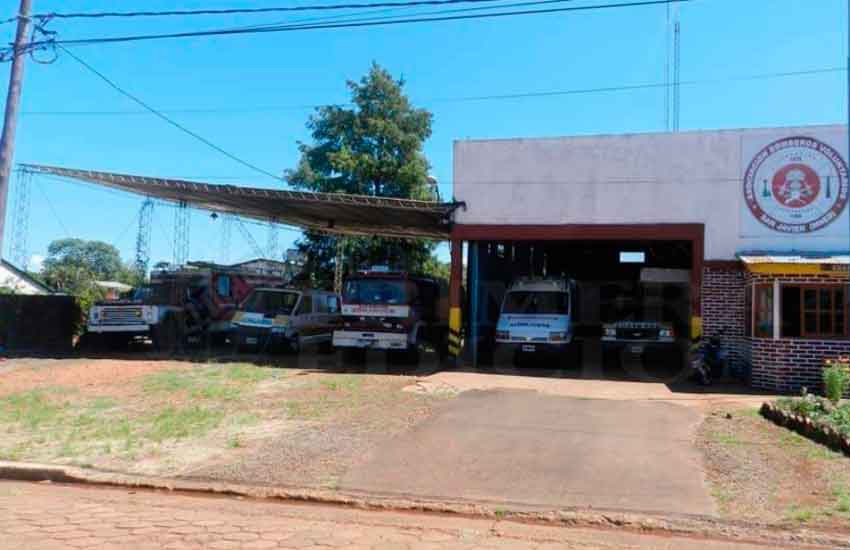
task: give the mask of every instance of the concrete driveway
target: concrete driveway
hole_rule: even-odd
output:
[[[546,395],[530,391],[492,390],[465,392],[444,407],[442,411],[409,432],[371,451],[362,464],[348,471],[339,487],[344,490],[450,499],[467,499],[544,508],[581,507],[672,513],[714,514],[714,505],[706,487],[698,451],[693,447],[694,433],[702,415],[694,408],[663,402],[584,399]]]

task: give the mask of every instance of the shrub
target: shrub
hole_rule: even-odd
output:
[[[799,416],[813,418],[822,415],[825,411],[824,402],[817,396],[810,393],[804,388],[800,398],[781,398],[777,401],[777,405]]]
[[[840,358],[835,360],[827,360],[822,374],[824,387],[824,392],[827,398],[834,403],[838,403],[846,392],[850,384],[850,367],[844,358]]]

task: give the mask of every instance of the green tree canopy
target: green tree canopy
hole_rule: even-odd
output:
[[[111,280],[122,275],[125,268],[121,260],[119,251],[114,246],[104,242],[96,241],[88,241],[76,238],[66,238],[51,242],[48,248],[48,254],[44,264],[45,273],[60,268],[82,268],[86,269],[99,279]]]
[[[114,280],[131,284],[136,284],[136,273],[122,263],[118,249],[112,245],[98,241],[88,241],[76,238],[67,238],[50,242],[42,273],[43,278],[52,287],[75,295],[89,288],[94,280]]]
[[[312,144],[298,143],[301,155],[297,168],[286,172],[287,181],[296,188],[319,192],[340,192],[365,195],[430,200],[435,198],[428,184],[429,164],[423,153],[423,143],[430,137],[432,116],[427,110],[415,108],[403,92],[404,81],[395,79],[379,65],[373,64],[368,74],[358,82],[348,81],[352,107],[332,105],[319,108],[306,123],[313,140]],[[428,268],[434,245],[426,241],[373,238],[361,239],[345,239],[345,254],[347,267],[355,269],[378,263],[422,273]],[[334,238],[308,232],[298,247],[308,255],[306,270],[311,272],[317,283],[328,284],[332,279],[336,247]]]

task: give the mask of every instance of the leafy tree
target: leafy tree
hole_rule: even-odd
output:
[[[48,254],[44,264],[44,272],[48,277],[52,274],[63,274],[68,275],[76,270],[81,270],[99,280],[114,280],[127,277],[127,269],[121,261],[120,254],[116,247],[100,241],[90,241],[74,238],[67,238],[51,242],[48,248]]]
[[[93,283],[98,280],[113,280],[130,284],[138,284],[138,276],[134,270],[122,263],[119,251],[112,245],[98,241],[89,241],[73,238],[54,240],[48,247],[48,252],[41,275],[47,285],[59,291],[76,297],[84,317],[93,303],[105,297],[105,291]]]
[[[432,116],[427,110],[415,108],[403,92],[404,80],[396,80],[382,67],[374,63],[368,74],[358,82],[348,81],[353,108],[332,105],[319,108],[306,124],[312,135],[313,144],[299,143],[301,158],[296,169],[287,171],[287,180],[293,187],[318,192],[340,192],[363,195],[431,200],[435,198],[427,180],[429,164],[423,153],[423,143],[430,137]],[[374,238],[347,238],[343,240],[346,266],[349,270],[376,264],[382,264],[415,272],[424,272],[432,255],[434,244],[421,240],[405,240]],[[327,285],[332,281],[336,250],[336,238],[308,232],[298,245],[307,256],[306,272],[310,273],[314,283]]]

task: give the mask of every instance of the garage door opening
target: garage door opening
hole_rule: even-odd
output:
[[[565,375],[601,379],[674,381],[684,376],[685,356],[693,317],[699,315],[694,309],[693,281],[694,255],[700,253],[692,239],[589,239],[563,240],[507,240],[470,242],[468,268],[471,342],[474,363],[484,366],[517,366],[564,371]],[[515,337],[505,344],[504,322],[497,335],[497,325],[506,293],[518,282],[537,279],[574,281],[570,312],[574,342],[565,353],[559,353],[560,347],[541,342],[548,335],[527,333],[528,344],[518,345]]]

